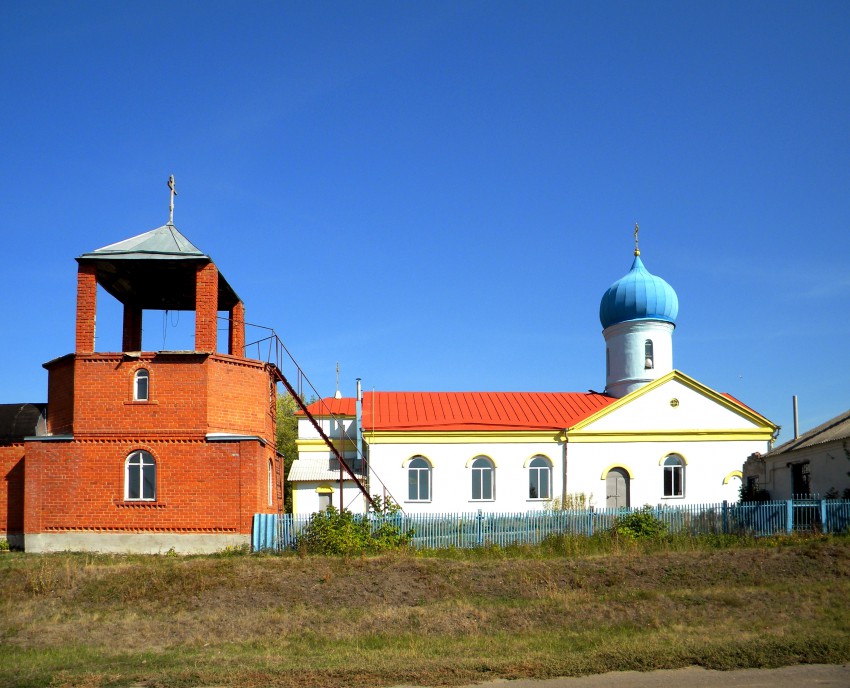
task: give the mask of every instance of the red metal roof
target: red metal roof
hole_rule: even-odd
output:
[[[376,392],[364,394],[363,430],[396,431],[412,430],[427,431],[493,430],[554,430],[567,428],[615,401],[613,397],[595,393],[493,392]]]
[[[394,431],[555,430],[569,428],[616,401],[614,397],[592,392],[582,393],[568,392],[365,392],[363,400],[363,431]],[[307,406],[315,416],[340,415],[354,417],[356,412],[354,398],[339,399],[328,397]],[[724,397],[750,411],[757,413],[730,394],[723,393]]]
[[[615,401],[615,398],[595,393],[485,392],[366,392],[363,401],[363,429],[389,431],[413,430],[426,431],[491,430],[554,430],[568,428]],[[338,415],[355,416],[355,398],[336,399],[329,397],[313,403],[307,407],[316,416]]]
[[[353,398],[343,398],[327,397],[308,405],[309,411],[315,416],[321,416],[338,415],[354,417],[356,412],[355,405],[357,401]],[[298,410],[295,415],[304,415],[302,411]]]

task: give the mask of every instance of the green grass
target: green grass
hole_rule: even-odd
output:
[[[541,548],[515,547],[348,558],[254,555],[199,557],[0,554],[0,686],[311,686],[452,685],[498,678],[547,677],[629,669],[642,670],[700,665],[709,668],[771,667],[797,663],[842,663],[850,660],[850,538],[818,537],[750,541],[667,538],[653,542],[582,542],[569,538],[554,539]]]

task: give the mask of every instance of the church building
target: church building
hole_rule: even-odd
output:
[[[346,460],[362,457],[356,468],[367,478],[369,492],[395,501],[407,512],[520,512],[577,504],[605,508],[651,505],[673,506],[738,500],[743,462],[754,452],[766,453],[779,428],[731,395],[717,392],[673,367],[673,339],[679,298],[668,282],[646,270],[636,245],[631,269],[604,292],[599,309],[605,348],[605,392],[372,392],[345,399],[323,399],[309,407]],[[330,504],[357,512],[366,509],[366,499],[345,476],[311,424],[302,416],[299,421],[298,457],[290,471],[294,513],[311,513]]]

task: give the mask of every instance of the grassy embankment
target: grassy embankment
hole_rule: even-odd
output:
[[[587,674],[613,670],[671,668],[695,664],[720,669],[784,665],[802,662],[839,663],[850,660],[850,538],[815,538],[748,541],[668,539],[659,543],[632,545],[567,538],[548,547],[350,558],[248,555],[203,557],[0,554],[0,686],[210,686],[365,686],[459,684],[498,678]]]

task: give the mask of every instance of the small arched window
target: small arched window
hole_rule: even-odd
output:
[[[645,342],[645,369],[649,370],[654,368],[654,359],[653,344],[652,340],[648,339]]]
[[[550,462],[544,457],[538,456],[533,458],[529,465],[529,499],[551,499],[551,473],[552,467]]]
[[[472,462],[472,500],[481,501],[492,501],[494,498],[494,491],[495,475],[494,466],[491,460],[486,457],[479,456]]]
[[[610,349],[606,348],[606,375],[610,376],[611,372],[610,361]]]
[[[413,501],[431,501],[431,466],[425,458],[420,456],[415,456],[408,464],[408,500]]]
[[[137,370],[134,376],[134,395],[133,397],[135,401],[149,401],[150,383],[150,375],[147,369],[142,368]]]
[[[677,455],[673,454],[664,459],[664,474],[663,493],[664,497],[684,497],[684,461]]]
[[[130,454],[125,463],[125,501],[152,501],[156,499],[156,463],[154,458],[148,451],[140,450]]]

